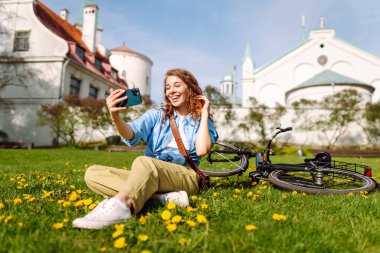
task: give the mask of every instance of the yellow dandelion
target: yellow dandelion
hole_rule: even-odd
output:
[[[367,199],[368,199],[368,196],[366,195],[361,194],[362,198]]]
[[[71,190],[72,189],[75,189],[75,186],[74,185],[70,185]]]
[[[100,250],[98,251],[103,252],[107,251],[107,247],[103,246],[98,249]]]
[[[4,208],[4,205],[1,201],[0,204],[0,209]]]
[[[237,188],[235,189],[234,190],[235,193],[240,193],[241,191],[242,190]]]
[[[80,201],[76,201],[74,204],[75,207],[81,207],[83,204],[83,200],[78,200]]]
[[[179,244],[183,246],[187,244],[188,243],[188,239],[186,238],[180,238],[178,241]]]
[[[277,221],[285,221],[287,218],[285,215],[277,214],[273,214],[272,218]]]
[[[92,204],[88,206],[89,211],[90,210],[94,209],[97,205],[96,203],[92,203]]]
[[[207,209],[208,208],[208,204],[205,203],[201,205],[202,210],[203,209]]]
[[[123,230],[116,230],[112,235],[113,238],[116,238],[122,235],[124,232]]]
[[[175,224],[168,224],[166,227],[169,232],[173,232],[177,229],[177,225]]]
[[[23,226],[23,224],[24,223],[20,222],[16,225],[20,228],[24,227]]]
[[[148,240],[149,238],[149,236],[145,234],[142,234],[138,235],[138,240],[143,242]]]
[[[162,219],[168,221],[166,220],[170,220],[171,216],[171,212],[167,210],[166,210],[162,212],[161,215]]]
[[[302,191],[302,196],[307,196],[307,193],[303,192]]]
[[[299,193],[296,191],[292,191],[292,194],[291,192],[292,196],[295,196]]]
[[[186,209],[187,212],[196,212],[197,210],[197,208],[194,208],[190,206],[189,205]]]
[[[13,201],[14,204],[18,204],[22,203],[22,200],[19,198],[15,198]]]
[[[213,195],[213,197],[216,197],[220,195],[220,193],[218,192],[214,192]]]
[[[144,225],[145,223],[146,225],[147,220],[146,216],[141,216],[139,219],[140,224]]]
[[[346,195],[350,197],[354,196],[354,194],[355,193],[351,192]]]
[[[73,191],[73,193],[72,191],[69,197],[69,200],[72,201],[74,201],[78,199],[79,198],[79,194],[78,196],[77,192]]]
[[[194,195],[190,197],[192,198],[191,199],[194,201],[195,201],[199,198],[198,197]]]
[[[153,253],[149,250],[143,250],[139,253]]]
[[[197,215],[197,220],[199,223],[203,223],[203,224],[207,223],[207,218],[203,215]]]
[[[4,219],[4,223],[6,224],[10,222],[13,218],[13,217],[14,216],[10,215],[8,216]]]
[[[283,200],[287,199],[287,195],[286,194],[282,194],[282,198]]]
[[[175,215],[171,220],[171,222],[176,224],[181,222],[182,221],[182,217],[178,215]]]
[[[115,224],[114,226],[115,230],[124,230],[125,226],[125,224]]]
[[[126,247],[127,246],[126,239],[123,237],[121,237],[117,239],[114,242],[114,248],[121,249]]]
[[[188,220],[187,219],[186,224],[191,227],[195,227],[196,226],[196,222],[195,222],[192,220]]]
[[[257,228],[255,225],[249,224],[245,226],[245,229],[248,231],[256,230]]]
[[[90,198],[86,199],[85,199],[83,203],[85,203],[83,204],[87,206],[93,203],[93,200]]]
[[[35,197],[31,197],[28,201],[30,202],[34,202],[35,201]]]
[[[64,225],[62,224],[64,223],[56,223],[52,225],[54,229],[55,228],[57,230],[62,229]]]
[[[167,205],[167,209],[171,210],[175,208],[176,208],[176,203],[172,202],[169,202]]]
[[[253,191],[252,193],[251,191],[247,193],[247,197],[249,197],[253,196]]]
[[[71,202],[67,201],[65,201],[62,205],[63,207],[67,207],[71,206]]]

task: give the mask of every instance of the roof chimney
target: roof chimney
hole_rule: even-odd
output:
[[[69,11],[66,9],[62,9],[60,12],[60,17],[64,20],[68,22],[69,15]]]
[[[97,16],[98,8],[96,4],[92,3],[86,5],[83,9],[83,19],[82,38],[83,40],[91,52],[95,52],[96,48],[95,46],[96,40],[96,32]]]

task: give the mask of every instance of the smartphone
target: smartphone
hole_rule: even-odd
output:
[[[126,90],[123,96],[127,96],[129,98],[126,100],[122,101],[117,104],[117,107],[128,107],[140,104],[142,103],[142,100],[139,89],[137,88],[134,88]]]

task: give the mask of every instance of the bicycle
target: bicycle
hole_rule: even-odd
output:
[[[245,148],[241,149],[234,145],[224,142],[217,142],[208,154],[206,158],[207,162],[202,162],[201,167],[203,172],[207,173],[211,177],[226,177],[238,174],[239,175],[243,174],[249,167],[249,159],[255,156],[256,162],[256,170],[249,173],[251,180],[258,183],[261,179],[269,181],[280,188],[313,194],[344,194],[362,192],[372,192],[377,186],[377,182],[372,178],[372,170],[369,166],[333,160],[328,152],[320,152],[313,158],[304,159],[304,163],[294,164],[287,163],[275,164],[271,162],[270,157],[274,154],[271,148],[272,142],[278,135],[292,130],[292,127],[285,128],[277,127],[265,148],[262,152],[251,151]],[[362,174],[358,170],[363,170]]]

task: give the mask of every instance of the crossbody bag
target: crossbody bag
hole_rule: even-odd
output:
[[[191,158],[187,152],[185,148],[181,138],[177,127],[175,123],[174,116],[175,115],[171,114],[169,119],[169,123],[175,140],[177,144],[179,151],[184,157],[193,170],[197,173],[200,179],[200,184],[201,188],[206,188],[210,187],[210,177],[205,173],[200,170],[195,163]]]

